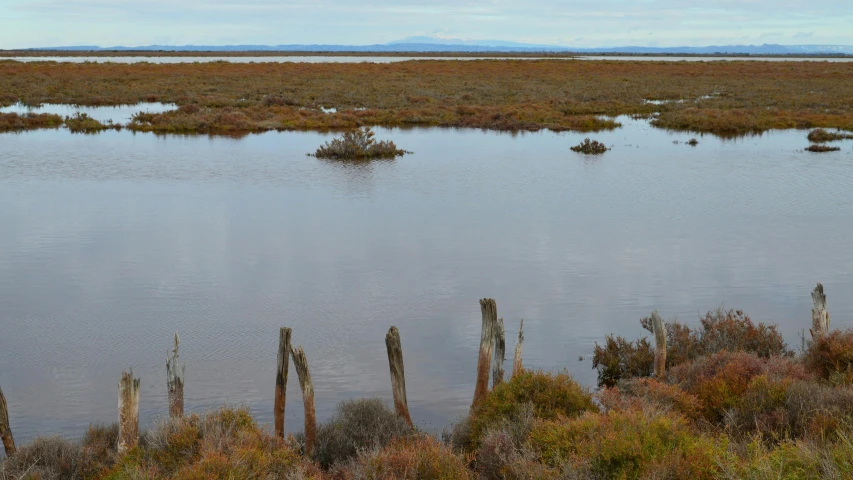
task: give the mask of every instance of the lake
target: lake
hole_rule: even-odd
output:
[[[439,56],[435,57],[379,56],[359,56],[200,56],[196,57],[188,56],[75,56],[33,57],[0,57],[0,61],[9,60],[25,62],[50,61],[72,63],[94,62],[131,63],[201,63],[222,61],[237,63],[370,63],[389,63],[424,60],[470,61],[481,60],[574,60],[645,61],[757,61],[791,61],[798,62],[805,61],[848,62],[853,61],[853,56],[841,57],[783,57],[733,56],[729,57],[717,56],[611,56],[593,55],[570,57],[481,57],[465,56],[459,57]]]
[[[842,151],[823,154],[805,152],[807,131],[788,130],[730,140],[653,129],[646,122],[620,118],[624,128],[592,135],[546,132],[518,134],[446,129],[376,130],[378,136],[414,153],[393,161],[337,162],[305,156],[332,136],[315,132],[273,132],[236,139],[201,136],[166,136],[109,131],[96,135],[75,135],[63,129],[0,135],[0,384],[7,398],[13,431],[22,444],[38,434],[82,435],[88,423],[116,421],[116,388],[123,368],[141,377],[141,424],[166,414],[165,359],[175,331],[181,333],[181,360],[186,363],[186,407],[194,412],[225,403],[247,405],[262,423],[271,423],[279,326],[293,327],[293,344],[304,346],[315,385],[319,421],[325,420],[340,400],[362,396],[392,398],[384,337],[391,324],[401,330],[411,417],[423,428],[437,431],[467,411],[473,392],[481,322],[478,299],[493,296],[507,327],[507,351],[512,352],[520,318],[525,320],[525,366],[550,370],[566,369],[589,387],[596,383],[590,360],[594,344],[610,332],[633,338],[646,334],[637,321],[657,308],[665,318],[697,324],[699,314],[721,306],[744,309],[755,320],[777,322],[788,343],[799,346],[798,332],[810,326],[811,290],[819,280],[825,284],[834,327],[853,326],[853,140],[838,143]],[[302,408],[296,375],[290,371],[286,427],[290,432],[302,429]],[[568,150],[588,135],[613,147],[601,157],[587,157]],[[683,144],[696,136],[698,147]]]

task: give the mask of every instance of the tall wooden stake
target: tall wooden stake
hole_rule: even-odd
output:
[[[811,295],[813,300],[814,307],[812,311],[812,321],[813,325],[810,332],[814,340],[821,338],[829,333],[830,323],[830,318],[826,308],[826,297],[822,283],[818,283]]]
[[[16,452],[16,448],[10,425],[6,400],[1,387],[0,389],[0,439],[2,439],[6,456],[10,456]]]
[[[504,366],[506,346],[504,323],[503,319],[499,318],[495,326],[494,349],[494,363],[492,373],[492,388],[504,382]]]
[[[395,408],[397,415],[404,419],[409,425],[413,426],[407,404],[407,399],[403,358],[400,335],[397,327],[392,326],[389,330],[386,336],[386,344],[390,368],[392,390]]]
[[[171,356],[167,356],[167,384],[169,408],[169,414],[170,418],[177,418],[183,416],[184,410],[184,387],[185,365],[178,367],[178,359],[179,337],[176,331],[174,338],[174,348]]]
[[[495,300],[491,299],[480,299],[482,318],[482,328],[477,371],[477,377],[475,391],[471,409],[474,410],[482,401],[488,393],[489,387],[490,364],[492,358],[494,342],[494,332],[497,322],[497,310]]]
[[[305,455],[310,457],[313,453],[316,436],[316,415],[313,386],[305,354],[301,346],[295,349],[291,346],[291,351],[295,368],[297,372],[302,393],[305,413]]]
[[[132,368],[129,372],[123,372],[118,388],[119,432],[117,449],[119,453],[123,453],[137,446],[139,434],[138,425],[140,388],[140,379],[133,379]]]
[[[513,366],[512,377],[515,377],[523,372],[522,353],[523,343],[524,339],[523,330],[523,319],[521,319],[517,342],[515,348]]]
[[[275,388],[274,419],[275,435],[280,438],[284,438],[285,409],[286,397],[286,390],[288,375],[292,330],[289,328],[281,328],[280,332],[277,363],[277,368]]]
[[[651,315],[652,324],[655,341],[655,350],[654,371],[657,378],[662,379],[666,377],[666,358],[667,354],[666,339],[666,331],[664,321],[657,311],[653,311]]]

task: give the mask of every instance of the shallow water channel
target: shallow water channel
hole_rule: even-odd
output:
[[[376,130],[379,137],[415,153],[392,161],[336,162],[305,156],[332,136],[318,133],[269,133],[237,139],[108,132],[79,136],[62,129],[0,135],[0,382],[8,401],[13,430],[20,442],[41,434],[82,435],[88,423],[116,421],[116,387],[122,370],[130,367],[142,379],[141,420],[144,426],[166,413],[165,359],[175,331],[181,332],[181,360],[186,363],[186,406],[195,411],[225,403],[248,405],[261,422],[271,423],[279,326],[292,326],[294,344],[304,346],[314,380],[319,419],[324,421],[340,400],[361,396],[391,396],[384,336],[391,324],[401,329],[411,415],[424,428],[438,430],[467,411],[472,396],[480,331],[479,298],[494,297],[507,326],[508,351],[513,351],[519,320],[525,318],[525,366],[553,370],[566,369],[587,385],[596,383],[590,360],[593,345],[611,331],[632,339],[645,333],[637,321],[657,308],[666,317],[698,324],[698,314],[721,306],[744,309],[756,320],[777,322],[790,345],[799,345],[798,332],[810,325],[810,291],[818,280],[825,283],[834,327],[853,326],[853,141],[840,142],[841,152],[809,154],[805,131],[780,131],[733,140],[659,130],[624,117],[622,129],[591,135],[613,149],[598,158],[570,152],[587,134],[543,132],[523,135],[452,129]],[[295,372],[290,373],[286,429],[301,430],[301,401]],[[696,136],[696,148],[683,143]]]

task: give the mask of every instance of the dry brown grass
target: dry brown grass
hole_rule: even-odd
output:
[[[174,102],[181,106],[196,106],[190,110],[149,115],[130,126],[138,130],[209,133],[279,129],[308,130],[347,129],[363,126],[425,126],[470,127],[497,130],[536,130],[540,129],[590,131],[616,128],[617,124],[597,116],[622,114],[643,115],[660,112],[654,123],[659,127],[731,135],[759,132],[772,128],[853,128],[853,62],[645,62],[544,60],[422,61],[383,64],[229,63],[159,64],[69,63],[0,61],[0,104],[7,105],[20,101],[31,106],[49,102],[88,105],[132,104],[144,101]],[[685,100],[654,105],[646,100]],[[337,108],[336,113],[324,113],[320,107]]]

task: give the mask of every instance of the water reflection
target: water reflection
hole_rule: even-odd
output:
[[[391,324],[401,328],[412,417],[423,427],[439,428],[466,411],[471,399],[480,326],[478,298],[494,296],[513,340],[520,318],[525,318],[525,364],[533,368],[566,369],[589,385],[596,379],[588,360],[593,344],[611,331],[631,338],[644,334],[637,321],[654,309],[689,322],[721,303],[746,310],[756,320],[778,322],[789,343],[810,321],[810,290],[819,279],[825,283],[835,326],[848,327],[853,309],[853,260],[848,241],[853,223],[853,141],[841,142],[842,152],[808,155],[805,131],[772,132],[729,142],[706,135],[695,149],[682,145],[694,134],[660,131],[641,121],[619,118],[624,128],[591,136],[614,148],[593,162],[568,150],[589,134],[538,132],[515,136],[474,130],[376,130],[378,136],[415,153],[394,160],[362,163],[333,162],[305,156],[333,135],[307,132],[269,133],[239,139],[150,135],[110,131],[94,137],[47,130],[0,136],[0,358],[0,377],[19,442],[40,434],[80,435],[90,421],[114,421],[116,384],[122,370],[131,366],[142,379],[142,423],[167,413],[164,360],[175,330],[182,334],[181,359],[187,363],[186,406],[191,411],[226,403],[246,403],[262,422],[271,422],[278,327],[293,326],[295,345],[304,345],[314,378],[320,421],[345,397],[391,394],[383,335]],[[287,428],[298,429],[301,422],[299,395],[289,395]],[[299,388],[292,374],[290,392]]]
[[[42,114],[57,114],[63,117],[70,117],[78,113],[85,114],[98,121],[104,123],[111,121],[122,124],[129,123],[134,114],[141,112],[150,113],[160,113],[176,109],[178,105],[152,102],[142,102],[137,104],[116,106],[79,106],[67,104],[54,104],[48,103],[35,107],[19,103],[6,107],[0,107],[0,113],[12,113],[25,114],[29,113]]]

